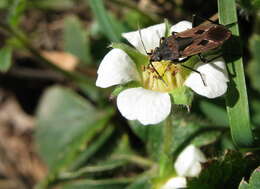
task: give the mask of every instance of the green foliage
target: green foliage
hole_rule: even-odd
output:
[[[235,144],[239,147],[248,147],[252,145],[253,141],[253,137],[251,129],[250,119],[249,114],[248,99],[247,95],[245,79],[243,65],[243,61],[241,55],[241,47],[239,37],[239,33],[237,21],[237,16],[235,0],[218,0],[219,17],[220,23],[224,25],[233,24],[230,29],[234,37],[225,44],[224,49],[224,58],[226,61],[228,69],[230,73],[230,81],[228,86],[228,90],[226,96],[226,104],[230,126],[231,128],[231,134]],[[236,58],[233,52],[238,53]]]
[[[244,182],[244,179],[242,180],[239,186],[239,189],[256,189],[260,188],[260,171],[259,166],[252,174],[250,177],[248,184],[245,180]]]
[[[96,18],[99,24],[102,29],[103,34],[109,39],[114,42],[119,42],[121,38],[121,34],[124,30],[124,26],[119,22],[118,22],[109,14],[105,8],[103,1],[104,0],[85,0],[87,4],[88,2],[90,6],[92,10],[92,11]]]
[[[65,18],[64,38],[64,50],[74,55],[79,58],[82,62],[88,64],[92,63],[92,57],[91,59],[90,49],[89,38],[88,34],[82,26],[78,18],[73,16]]]
[[[37,142],[39,146],[39,151],[43,158],[50,168],[51,171],[64,168],[71,164],[82,150],[86,144],[88,144],[106,125],[111,113],[103,114],[106,112],[100,112],[96,109],[88,102],[69,90],[59,87],[53,87],[46,92],[42,99],[37,112],[37,121],[38,129],[36,135]]]
[[[199,147],[207,145],[212,143],[216,141],[220,134],[223,129],[218,127],[208,126],[203,123],[199,123],[195,121],[191,120],[185,116],[181,118],[177,115],[173,115],[172,120],[173,118],[172,125],[173,129],[171,135],[172,145],[170,148],[170,153],[176,156],[178,154],[190,143],[192,143]],[[161,124],[154,126],[148,126],[144,127],[136,121],[131,121],[130,123],[132,131],[146,144],[146,148],[151,157],[156,160],[161,157],[157,154],[161,154],[162,146],[164,139],[163,130],[165,126]]]
[[[4,72],[8,71],[11,66],[12,62],[12,49],[9,47],[2,47],[4,48],[0,49],[0,72]]]
[[[205,100],[202,100],[200,103],[200,108],[201,110],[206,116],[208,118],[215,124],[221,126],[228,126],[228,119],[226,111],[224,109],[217,105],[209,102]]]
[[[0,1],[0,9],[6,8],[8,5],[8,0],[4,0]]]
[[[240,7],[247,11],[247,12],[251,13],[255,11],[259,10],[260,6],[260,1],[258,0],[249,0],[251,1],[245,0],[237,0],[238,4],[239,2]]]
[[[241,179],[245,176],[259,163],[259,159],[251,156],[244,156],[238,152],[229,151],[221,158],[214,160],[210,161],[206,163],[204,168],[198,178],[192,178],[188,183],[188,187],[192,189],[208,189],[231,188],[237,188]]]
[[[9,24],[13,27],[17,27],[20,22],[22,16],[24,12],[27,7],[26,5],[27,1],[28,0],[12,0],[11,3],[9,15],[8,14],[7,20],[8,24]]]
[[[248,70],[249,76],[251,80],[252,88],[253,86],[256,90],[260,91],[260,86],[259,82],[260,76],[260,41],[260,37],[259,35],[255,35],[251,37],[250,42],[250,48],[253,58],[253,59],[250,63],[248,67]]]

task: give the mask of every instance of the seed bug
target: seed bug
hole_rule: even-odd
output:
[[[202,53],[215,49],[223,45],[223,43],[231,37],[231,31],[226,28],[225,26],[208,19],[204,19],[211,23],[207,24],[196,25],[196,15],[193,15],[193,20],[192,24],[193,28],[178,33],[173,31],[171,36],[165,38],[161,38],[159,47],[155,48],[152,52],[147,54],[150,56],[150,64],[153,66],[152,62],[167,60],[171,61],[171,63],[176,64],[180,64],[184,67],[193,71],[200,75],[205,86],[207,86],[200,72],[194,69],[187,66],[181,64],[189,58],[194,55],[198,55],[201,61],[206,63],[211,61],[221,56],[215,57],[209,60],[205,59],[201,54]]]

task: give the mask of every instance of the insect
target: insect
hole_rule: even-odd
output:
[[[153,68],[152,62],[167,60],[171,61],[171,63],[176,64],[180,64],[184,62],[189,58],[194,55],[198,55],[201,61],[205,63],[213,60],[219,57],[219,56],[213,58],[208,60],[201,55],[201,53],[209,51],[217,48],[223,45],[223,43],[231,37],[231,31],[227,29],[224,25],[219,24],[211,20],[207,19],[210,23],[196,26],[195,25],[197,15],[194,15],[192,24],[193,28],[178,33],[174,31],[171,36],[165,38],[161,38],[160,45],[154,49],[151,53],[147,53],[150,57],[150,64]],[[194,69],[184,65],[181,65],[184,67],[198,73],[201,77],[204,85],[206,85],[200,72]],[[162,77],[159,75],[160,79]],[[182,58],[182,60],[179,59]]]

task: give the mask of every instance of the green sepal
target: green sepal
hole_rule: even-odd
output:
[[[142,66],[144,65],[148,65],[149,63],[149,57],[141,53],[134,48],[127,45],[123,43],[112,43],[111,46],[113,48],[117,48],[123,50],[133,61],[136,65],[139,73],[143,72],[142,71]]]
[[[193,91],[189,90],[191,89],[185,86],[183,86],[178,88],[177,88],[173,90],[170,94],[171,94],[173,98],[173,102],[174,104],[191,105],[194,95]]]
[[[117,96],[118,96],[118,94],[124,90],[125,90],[129,88],[134,88],[139,87],[141,86],[139,82],[135,81],[130,81],[132,82],[128,82],[128,83],[117,86],[111,94],[111,96],[109,97],[114,98]]]
[[[193,56],[191,57],[186,61],[182,64],[184,65],[192,68],[196,67],[194,66],[200,62],[200,60],[198,56]]]
[[[175,178],[177,177],[176,173],[172,172],[172,173],[164,177],[156,177],[151,180],[152,184],[152,188],[150,189],[160,189],[164,187],[164,186],[170,179]]]
[[[169,37],[171,35],[170,30],[170,25],[168,19],[164,19],[165,27],[166,27],[164,37]]]

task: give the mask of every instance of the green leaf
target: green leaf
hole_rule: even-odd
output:
[[[146,144],[146,148],[152,159],[158,160],[159,158],[158,154],[160,154],[161,146],[163,141],[162,138],[162,130],[163,124],[161,124],[150,126],[145,126],[141,125],[138,121],[129,121],[131,128],[136,135]]]
[[[121,34],[123,31],[123,26],[121,26],[119,22],[115,22],[117,21],[109,15],[105,8],[103,0],[85,0],[87,4],[89,4],[91,8],[93,13],[99,24],[102,28],[103,34],[109,39],[114,42],[119,42],[121,38]]]
[[[245,180],[244,182],[244,178],[240,183],[239,188],[237,189],[249,189],[249,185]]]
[[[12,49],[9,47],[2,47],[4,48],[0,49],[0,72],[4,72],[8,71],[11,66],[12,60]]]
[[[259,189],[260,187],[260,167],[256,169],[251,176],[249,181],[250,189]]]
[[[217,140],[223,128],[215,127],[211,127],[204,124],[201,124],[196,121],[192,121],[190,118],[183,116],[173,115],[172,120],[172,129],[171,140],[174,140],[171,142],[172,146],[170,148],[170,153],[176,156],[189,144],[192,143],[199,147],[202,146],[207,145]],[[152,159],[158,160],[160,152],[161,152],[164,139],[163,134],[163,129],[164,125],[160,124],[151,126],[142,126],[139,122],[135,121],[129,121],[131,128],[136,135],[146,144],[146,148]]]
[[[259,162],[259,158],[253,157],[251,155],[245,156],[238,152],[229,151],[222,157],[215,160],[208,161],[206,168],[205,167],[197,178],[193,178],[192,180],[188,182],[188,188],[193,189],[215,189],[223,188],[237,188],[242,178],[246,176],[248,172],[254,168]]]
[[[248,66],[248,76],[250,77],[251,81],[252,87],[257,90],[260,91],[260,82],[259,84],[260,76],[260,41],[260,36],[258,35],[253,35],[250,40],[250,48],[252,55],[253,59],[252,60]]]
[[[236,150],[236,148],[233,142],[229,133],[227,133],[221,137],[220,145],[222,151],[225,152],[227,150]]]
[[[228,124],[228,118],[227,114],[225,110],[219,106],[204,100],[202,101],[200,101],[200,108],[203,113],[214,123],[217,125],[222,126],[227,126]]]
[[[64,50],[68,52],[69,52],[77,57],[83,62],[89,64],[91,63],[90,46],[88,37],[88,33],[85,31],[80,22],[78,18],[74,16],[70,16],[65,19],[64,39]]]
[[[108,140],[109,140],[113,133],[115,128],[113,125],[108,125],[108,126],[102,133],[98,138],[93,141],[92,142],[87,149],[80,154],[70,167],[69,169],[71,170],[75,170],[81,166],[85,163],[94,155],[95,155],[100,148],[105,145]]]
[[[226,96],[226,104],[230,126],[231,128],[231,134],[235,144],[239,147],[247,147],[251,146],[253,142],[253,138],[251,128],[249,114],[248,99],[247,95],[245,79],[243,65],[243,61],[241,55],[242,50],[241,49],[237,20],[237,12],[236,7],[235,0],[218,0],[219,17],[220,23],[224,25],[233,24],[232,28],[228,28],[232,31],[233,37],[224,45],[224,55],[230,75],[230,81],[228,85],[228,90]],[[234,51],[238,55],[236,58]]]
[[[96,155],[94,156],[92,161],[86,161],[89,159],[85,159],[85,163],[84,161],[85,166],[81,167],[78,169],[74,166],[73,170],[71,170],[68,172],[64,172],[59,175],[59,179],[65,180],[68,179],[72,179],[81,178],[82,176],[87,177],[94,177],[101,173],[106,174],[103,172],[106,172],[110,174],[110,175],[114,172],[116,175],[119,170],[124,171],[124,166],[130,163],[138,165],[141,165],[141,167],[148,167],[153,164],[148,160],[146,160],[150,162],[144,162],[139,159],[143,159],[135,155],[135,154],[132,150],[129,143],[128,137],[127,135],[123,135],[118,142],[114,148],[112,153],[108,155],[103,154],[102,158],[101,159]],[[105,144],[101,147],[105,148],[109,148],[108,147],[107,143],[105,146]],[[91,162],[91,165],[87,165],[85,164],[90,164],[88,163]],[[109,127],[105,129],[109,129],[112,130]],[[88,149],[86,149],[86,151],[91,151]],[[114,138],[112,136],[110,139]],[[93,146],[91,144],[90,148]],[[93,159],[95,162],[93,163]]]
[[[66,168],[74,161],[77,156],[96,135],[104,129],[108,120],[113,112],[100,112],[93,107],[90,103],[79,96],[72,91],[61,87],[56,86],[47,90],[41,100],[37,113],[37,123],[36,140],[39,147],[39,151],[43,159],[49,167],[51,172],[55,172],[58,170]]]
[[[248,183],[243,179],[240,184],[239,187],[239,189],[259,189],[260,187],[260,167],[258,167],[252,174],[249,180],[249,183]]]
[[[9,13],[7,18],[7,22],[13,27],[17,27],[24,12],[26,8],[27,2],[26,0],[13,0],[11,5]]]

